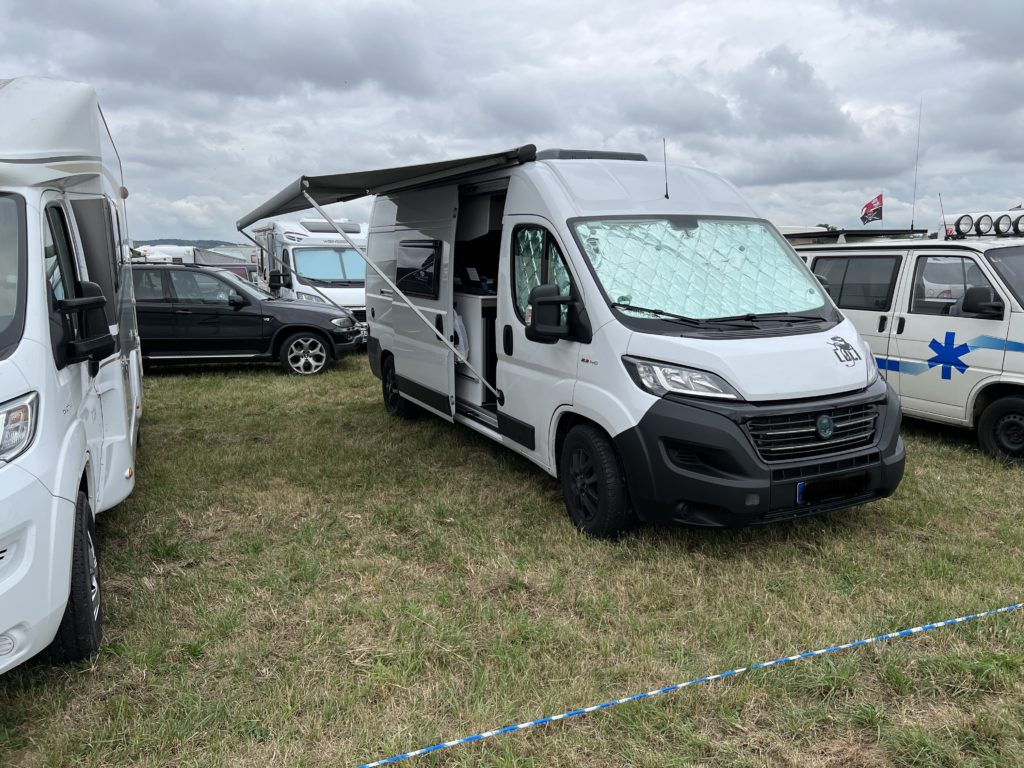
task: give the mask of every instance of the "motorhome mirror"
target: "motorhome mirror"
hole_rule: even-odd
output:
[[[282,288],[282,274],[280,270],[270,270],[268,284],[270,291],[276,293]]]
[[[526,334],[527,338],[534,341],[553,342],[559,339],[570,338],[572,334],[568,324],[561,324],[561,308],[572,304],[573,298],[566,296],[562,296],[559,287],[553,284],[545,284],[534,287],[529,294],[527,310],[527,323]]]

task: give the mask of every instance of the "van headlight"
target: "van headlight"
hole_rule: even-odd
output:
[[[330,320],[331,324],[337,327],[342,328],[349,328],[353,326],[354,322],[352,318],[347,316],[342,317],[334,318]]]
[[[866,357],[867,375],[867,386],[869,387],[875,383],[879,378],[880,374],[876,358],[871,351],[870,347],[865,343],[864,345]]]
[[[38,393],[32,393],[26,396],[0,404],[0,461],[11,461],[26,450],[32,442],[38,418]]]
[[[297,298],[300,300],[316,303],[328,303],[321,297],[316,295],[303,292],[297,292]]]
[[[626,356],[622,360],[628,372],[639,387],[657,396],[671,393],[720,399],[737,400],[741,399],[740,394],[720,376],[709,372]]]

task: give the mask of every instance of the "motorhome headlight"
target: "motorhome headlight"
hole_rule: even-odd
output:
[[[741,399],[739,393],[723,379],[717,375],[709,372],[627,356],[621,358],[627,370],[637,385],[652,394],[659,396],[671,393],[720,399],[737,400]]]
[[[0,461],[11,461],[26,450],[32,442],[38,419],[38,396],[35,392],[26,396],[0,404]]]
[[[334,325],[340,328],[347,328],[351,327],[355,324],[353,320],[350,316],[346,316],[342,317],[334,318],[329,321]]]
[[[323,298],[317,295],[303,292],[297,292],[297,299],[317,303],[327,303]]]

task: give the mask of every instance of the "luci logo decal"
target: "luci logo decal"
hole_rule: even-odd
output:
[[[838,360],[847,367],[853,366],[862,359],[856,348],[843,338],[839,336],[832,336],[828,343],[833,347],[834,353]]]

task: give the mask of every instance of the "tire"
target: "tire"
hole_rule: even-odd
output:
[[[70,592],[64,614],[56,635],[45,653],[51,662],[62,663],[82,660],[91,656],[98,650],[102,637],[103,608],[102,601],[102,587],[99,579],[94,520],[86,494],[80,491],[77,498],[74,526]]]
[[[399,393],[396,377],[394,358],[390,353],[382,359],[381,369],[382,395],[385,408],[390,415],[405,418],[414,418],[417,410],[415,405],[402,397]]]
[[[572,428],[565,438],[559,460],[560,478],[564,501],[570,518],[578,529],[595,538],[614,538],[635,526],[636,519],[629,502],[626,483],[616,452],[610,440],[603,431],[593,425],[581,424]]]
[[[983,449],[995,458],[1006,461],[1024,461],[1024,397],[1011,396],[1000,398],[987,406],[978,422],[978,439]]]
[[[280,363],[285,372],[302,375],[314,375],[324,372],[329,367],[331,360],[331,355],[328,344],[321,335],[311,332],[299,332],[288,337],[280,347],[279,357]]]

